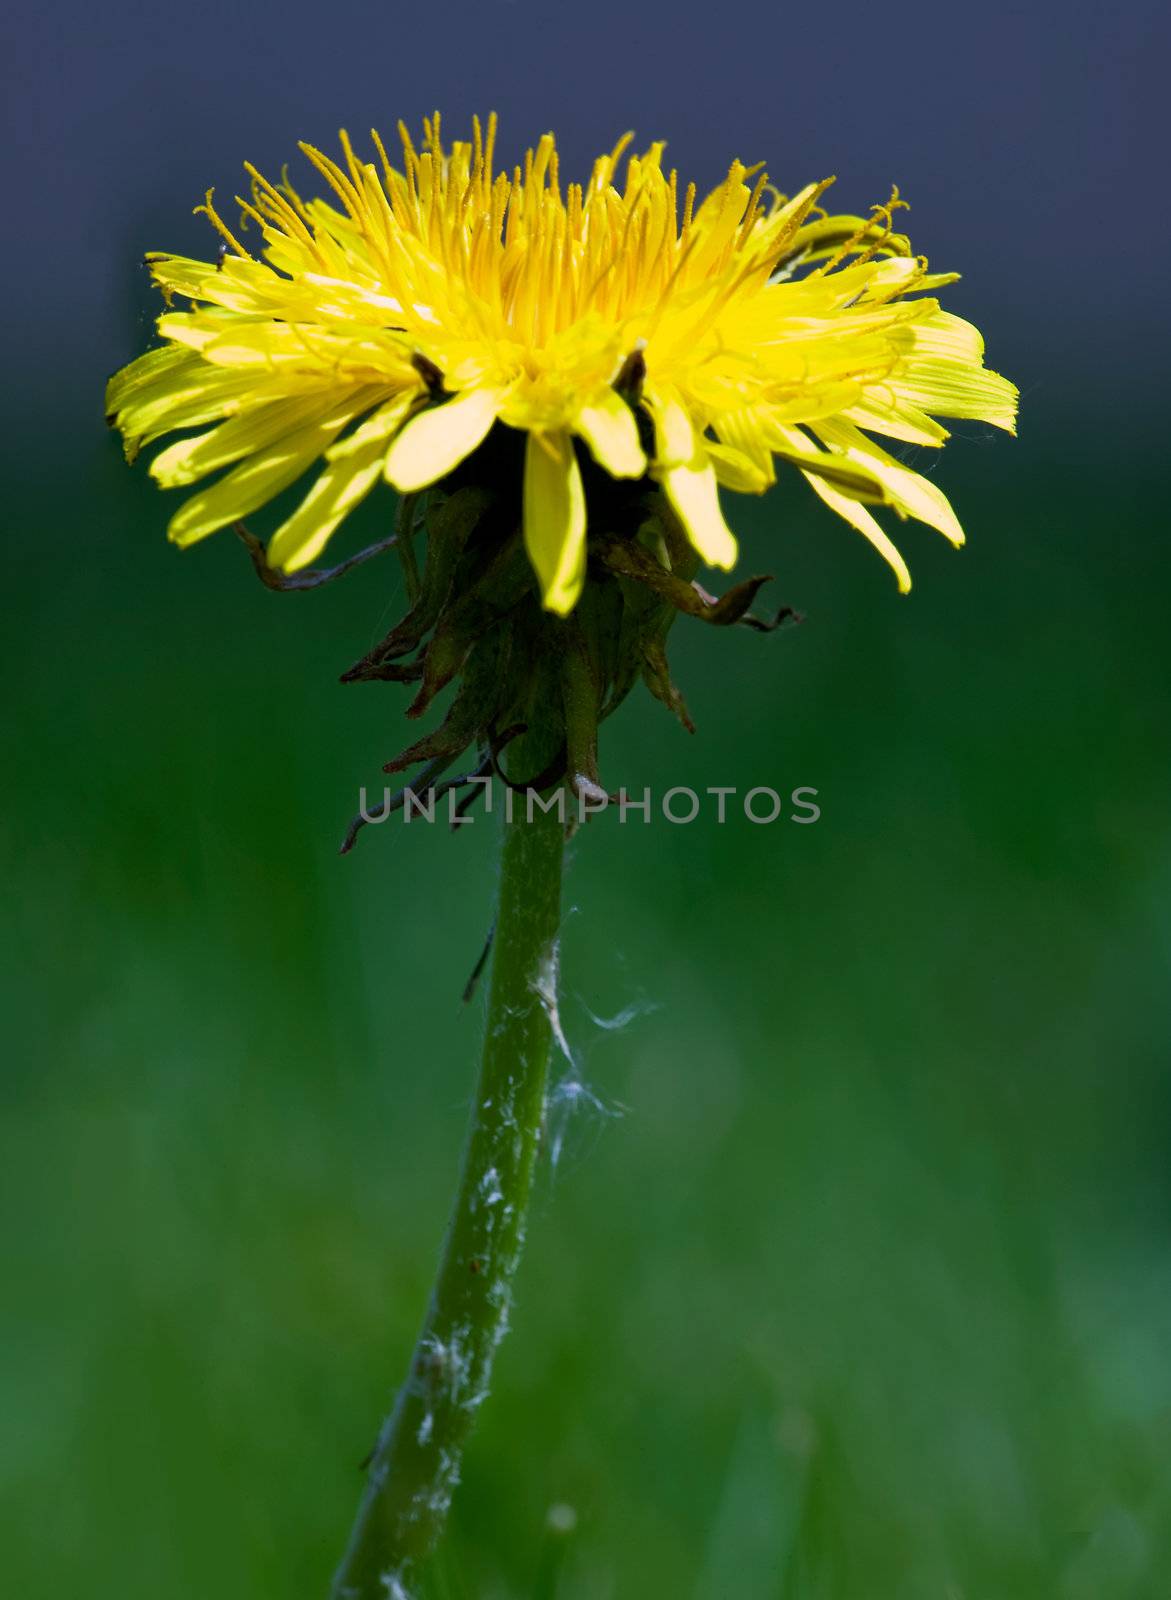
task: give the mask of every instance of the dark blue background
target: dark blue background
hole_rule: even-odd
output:
[[[330,149],[339,125],[360,137],[372,123],[390,135],[399,116],[413,128],[438,105],[452,133],[465,130],[472,111],[501,113],[501,158],[511,159],[548,127],[557,131],[567,170],[581,170],[622,130],[669,141],[670,158],[703,185],[719,180],[730,157],[765,161],[782,189],[835,172],[835,204],[862,210],[897,182],[914,207],[907,226],[936,265],[965,272],[953,304],[992,326],[991,359],[1049,405],[1111,416],[1151,389],[1140,356],[1165,329],[1164,99],[1168,36],[1164,7],[1141,0],[1118,7],[982,4],[668,6],[661,3],[422,5],[203,4],[195,9],[118,3],[25,10],[5,24],[9,82],[5,117],[9,360],[21,377],[20,408],[52,398],[77,425],[81,385],[62,395],[57,367],[115,366],[138,346],[128,262],[146,248],[207,249],[207,228],[185,214],[211,183],[223,197],[239,186],[244,157],[275,173],[301,136]],[[1076,397],[1049,393],[1055,376],[1090,388]]]

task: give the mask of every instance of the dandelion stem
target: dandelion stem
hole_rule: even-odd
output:
[[[498,908],[482,1063],[457,1195],[430,1303],[406,1378],[371,1459],[367,1486],[346,1553],[334,1581],[333,1600],[402,1600],[440,1535],[459,1473],[463,1450],[478,1408],[487,1395],[494,1353],[507,1328],[512,1284],[522,1249],[529,1198],[542,1127],[551,1044],[564,831],[556,810],[528,814],[527,796],[513,795],[513,821],[504,823]]]

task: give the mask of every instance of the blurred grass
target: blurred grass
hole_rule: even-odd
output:
[[[776,590],[811,620],[772,639],[678,626],[673,661],[701,730],[691,741],[642,694],[607,732],[603,768],[610,785],[812,784],[824,810],[816,827],[596,822],[574,844],[563,958],[567,1026],[584,1082],[615,1114],[575,1113],[558,1170],[544,1173],[514,1320],[430,1589],[432,1599],[528,1600],[541,1578],[549,1505],[573,1506],[560,1600],[664,1595],[713,1600],[1159,1600],[1171,1561],[1171,1252],[1168,1247],[1166,569],[1145,455],[1096,457],[1056,425],[1017,445],[974,437],[949,450],[944,477],[972,536],[961,558],[922,530],[905,534],[917,593],[901,602],[878,559],[795,488],[744,509],[747,566],[780,573]],[[334,854],[358,791],[402,740],[398,694],[335,684],[394,609],[392,563],[313,596],[264,593],[227,535],[181,559],[161,538],[165,502],[97,437],[79,446],[68,474],[33,452],[14,491],[5,674],[4,1188],[5,1562],[11,1594],[238,1600],[322,1594],[357,1500],[360,1462],[404,1365],[445,1219],[477,1044],[478,1012],[457,1000],[489,922],[493,830],[371,829],[349,859]],[[621,1030],[593,1023],[634,1004],[643,1012]]]

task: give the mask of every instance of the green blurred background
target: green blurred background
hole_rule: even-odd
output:
[[[513,1321],[428,1593],[435,1600],[549,1600],[548,1509],[573,1507],[577,1532],[561,1542],[560,1600],[1162,1600],[1171,1568],[1171,1097],[1168,1086],[1168,635],[1162,451],[1145,348],[1125,344],[1152,282],[1145,248],[1128,296],[1090,301],[1095,244],[1054,219],[1079,215],[1080,171],[1021,242],[1002,236],[950,302],[988,329],[991,360],[1024,387],[1019,442],[962,423],[937,470],[970,532],[961,556],[925,529],[904,532],[917,589],[902,601],[881,561],[798,484],[734,507],[749,570],[771,570],[806,624],[769,638],[679,624],[672,655],[700,731],[691,739],[641,691],[606,731],[603,772],[610,786],[813,785],[824,813],[815,827],[595,822],[573,842],[563,952],[569,1085],[555,1100],[561,1160],[544,1164]],[[161,537],[169,505],[102,432],[100,385],[150,334],[133,258],[147,245],[203,241],[185,213],[220,163],[229,86],[189,64],[168,78],[161,34],[129,6],[109,38],[90,32],[36,56],[47,89],[96,82],[94,111],[41,153],[51,250],[16,329],[5,578],[3,1242],[4,1592],[124,1600],[280,1600],[323,1594],[357,1501],[360,1463],[405,1364],[441,1238],[473,1079],[480,1011],[459,998],[491,917],[494,829],[370,829],[348,859],[335,851],[358,794],[403,740],[399,691],[335,681],[400,604],[392,559],[313,595],[266,593],[227,534],[181,558]],[[326,100],[306,118],[285,81],[264,106],[260,144],[328,134],[347,83],[330,56]],[[450,115],[509,96],[508,73],[419,84],[416,54],[408,115],[449,89]],[[944,198],[911,225],[942,266],[964,255],[966,211]],[[630,118],[612,85],[600,115],[579,84],[568,115],[584,152]],[[680,159],[757,153],[738,125],[731,141],[685,134]],[[902,155],[906,129],[892,136],[905,187],[945,185],[934,157]],[[181,108],[165,139],[120,159],[171,89]],[[1061,138],[1078,147],[1082,103],[1042,77]],[[111,214],[60,211],[89,173],[113,195]],[[836,133],[871,163],[883,135],[860,112]],[[89,252],[99,277],[72,303],[57,281]],[[390,497],[366,507],[346,546],[385,529]],[[773,143],[819,172],[822,147],[787,135]],[[1000,146],[976,179],[984,193],[1013,175]],[[459,40],[461,72],[492,44],[484,26]],[[226,183],[253,127],[236,105]],[[661,95],[637,121],[657,134],[675,103]],[[1128,155],[1118,129],[1092,198]],[[1139,80],[1109,78],[1121,108]],[[534,129],[558,111],[533,98]],[[735,100],[731,64],[713,92]]]

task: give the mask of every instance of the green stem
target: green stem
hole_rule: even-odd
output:
[[[522,1248],[531,1186],[542,1129],[552,1032],[564,832],[556,810],[528,815],[527,796],[513,795],[513,820],[504,824],[498,910],[482,1063],[457,1196],[431,1300],[404,1385],[380,1435],[350,1543],[334,1581],[333,1600],[403,1600],[420,1564],[434,1547],[446,1517],[466,1441],[489,1384],[494,1354],[507,1328],[512,1285]]]

